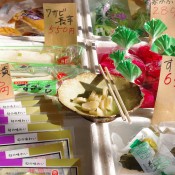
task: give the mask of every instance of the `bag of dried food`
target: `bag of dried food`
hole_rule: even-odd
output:
[[[40,3],[35,2],[37,1],[31,0],[28,0],[24,1],[13,1],[1,4],[0,9],[0,35],[11,36],[17,36],[36,35],[43,35],[44,28],[44,24],[42,8],[39,8],[43,5]]]

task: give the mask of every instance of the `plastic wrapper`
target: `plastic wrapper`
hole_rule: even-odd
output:
[[[19,64],[15,63],[17,64],[11,64],[12,68],[11,71],[11,75],[16,77],[12,78],[13,83],[13,87],[15,91],[20,92],[35,93],[51,95],[57,95],[57,90],[62,82],[63,80],[74,77],[82,73],[87,71],[74,65],[70,66],[71,65],[53,65],[33,64],[23,65]]]
[[[150,19],[150,1],[148,0],[130,0],[126,1],[117,0],[113,1],[96,1],[92,4],[97,8],[92,7],[91,2],[92,1],[89,1],[91,14],[93,30],[94,35],[99,36],[111,36],[117,26],[125,26],[135,30],[143,37],[148,36],[146,32],[143,29],[143,24]]]
[[[103,36],[110,36],[114,31],[117,26],[122,26],[120,25],[128,26],[129,24],[130,16],[128,12],[128,8],[126,4],[126,2],[116,1],[101,1],[103,2],[98,2],[94,5],[96,5],[96,9],[92,10],[93,12],[91,13],[92,17],[93,25],[94,35]]]
[[[42,5],[41,3],[37,3],[37,1],[31,0],[26,0],[24,1],[13,1],[5,3],[1,6],[0,11],[0,21],[3,22],[1,27],[0,29],[0,33],[1,35],[10,36],[28,36],[39,35],[43,35],[44,29],[44,22],[43,18]]]
[[[42,8],[37,8],[39,9],[33,9],[29,11],[26,10],[21,13],[20,20],[16,20],[15,25],[15,29],[19,31],[23,36],[35,35],[39,36],[44,34],[44,22],[43,18]]]
[[[0,47],[0,60],[1,62],[5,62],[7,61],[12,63],[13,62],[17,62],[25,65],[26,64],[40,64],[42,59],[43,64],[55,64],[53,63],[60,65],[75,65],[78,67],[82,67],[83,65],[83,58],[84,48],[80,45],[71,45],[67,47],[56,46],[48,47],[50,46],[40,47],[32,47],[26,46],[20,47]]]
[[[120,161],[123,167],[127,169],[135,170],[140,171],[147,173],[151,173],[155,175],[165,174],[172,175],[175,173],[175,161],[174,152],[172,148],[172,146],[167,147],[167,142],[166,140],[162,138],[167,138],[159,135],[161,133],[156,133],[150,129],[148,128],[144,128],[133,138],[123,150],[124,151],[118,151],[123,155],[120,157]]]
[[[132,28],[132,29],[137,31],[140,35],[141,36],[143,37],[148,36],[146,32],[144,31],[143,27],[144,23],[150,20],[150,5],[151,1],[149,0],[128,0],[128,4],[131,16],[132,22],[130,24],[130,28]]]
[[[42,94],[45,93],[48,95],[57,95],[57,90],[62,81],[66,79],[75,77],[77,75],[89,71],[82,68],[82,59],[84,49],[80,46],[76,45],[75,46],[61,47],[56,46],[50,47],[1,47],[0,50],[1,55],[0,58],[0,62],[9,62],[11,75],[12,77],[14,90],[18,92],[23,92],[38,93]],[[41,65],[41,59],[43,63]]]
[[[76,45],[70,45],[72,46],[65,47],[61,47],[56,50],[56,63],[62,65],[60,64],[72,65],[76,65],[80,67],[82,66],[82,61],[83,63],[82,59],[83,47]]]
[[[72,167],[63,167],[59,166],[61,167],[44,168],[6,168],[0,169],[0,173],[4,174],[5,175],[16,175],[20,174],[27,175],[51,175],[51,174],[55,175],[59,174],[60,175],[78,175],[77,168],[72,165]]]
[[[52,1],[46,0],[16,0],[13,0],[9,1],[3,1],[0,5],[0,35],[7,36],[30,36],[28,39],[35,40],[41,39],[43,43],[44,27],[43,6],[43,3],[72,3],[75,1],[71,0],[65,0],[67,1],[61,0],[50,0]],[[81,36],[83,35],[82,31],[83,27],[82,20],[82,15],[80,15],[81,11],[80,6],[80,2],[77,2],[78,30],[78,35]],[[42,37],[36,38],[31,36],[43,36]],[[25,37],[21,37],[21,39],[25,39]]]

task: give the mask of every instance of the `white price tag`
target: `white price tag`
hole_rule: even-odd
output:
[[[28,125],[26,124],[14,124],[16,125],[12,124],[7,124],[9,125],[5,125],[5,134],[10,134],[19,133],[23,133],[28,132]]]
[[[8,119],[8,123],[30,123],[31,122],[30,117],[30,115],[24,115],[20,116],[9,116]]]
[[[46,167],[46,159],[23,159],[22,164],[23,167]]]
[[[25,143],[30,143],[37,142],[37,140],[38,142],[37,133],[32,133],[30,134],[23,134],[15,135],[15,142],[16,144]]]
[[[26,108],[15,108],[9,109],[11,108],[7,109],[4,109],[4,115],[8,116],[21,115],[26,115]]]
[[[0,104],[0,108],[3,109],[16,108],[21,108],[22,107],[22,103],[20,101],[18,102],[1,102]]]
[[[27,148],[23,149],[15,150],[8,151],[5,151],[6,159],[13,159],[20,158],[29,157],[30,156],[29,153],[29,149]]]

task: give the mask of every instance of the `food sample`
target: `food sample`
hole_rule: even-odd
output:
[[[88,98],[78,97],[74,98],[73,101],[76,105],[77,103],[77,107],[81,110],[88,113],[89,114],[97,116],[107,116],[116,109],[113,98],[111,95],[108,95],[108,91],[107,87],[105,87],[103,88],[103,92],[102,94],[98,94],[94,91],[92,91],[92,92]]]
[[[116,117],[120,117],[120,113],[119,110],[114,102],[113,98],[107,93],[106,84],[104,79],[102,75],[97,75],[89,72],[87,73],[83,73],[79,75],[74,78],[65,80],[63,82],[58,90],[58,97],[60,102],[68,108],[73,111],[81,115],[87,119],[94,122],[106,122],[114,120]],[[128,111],[132,111],[137,108],[138,108],[143,98],[139,87],[130,82],[125,79],[120,77],[116,77],[112,76],[115,83],[117,87],[121,97]]]

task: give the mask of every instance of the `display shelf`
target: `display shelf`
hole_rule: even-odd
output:
[[[81,116],[77,115],[74,113],[65,111],[64,118],[64,127],[72,130],[74,143],[74,150],[75,156],[81,158],[81,169],[82,175],[125,175],[134,174],[134,172],[129,172],[126,170],[122,170],[116,158],[116,148],[115,144],[112,139],[112,135],[116,134],[122,138],[125,144],[139,131],[144,127],[150,126],[150,118],[152,117],[153,109],[138,109],[133,113],[131,114],[133,123],[130,125],[122,121],[121,118],[118,118],[112,122],[108,123],[100,124],[93,123],[88,121]],[[102,37],[94,35],[93,30],[93,26],[92,15],[91,11],[93,11],[95,7],[94,3],[97,4],[102,1],[84,0],[65,0],[39,0],[38,3],[50,2],[58,3],[61,2],[76,2],[78,14],[77,13],[78,21],[78,44],[85,48],[83,55],[83,67],[95,73],[99,73],[98,67],[100,54],[108,53],[113,50],[116,46],[116,44],[110,41],[110,37]],[[0,46],[39,46],[43,46],[44,41],[44,37],[40,36],[8,37],[0,36]],[[141,173],[144,175],[149,175],[146,173]],[[136,172],[135,175],[139,175]]]

